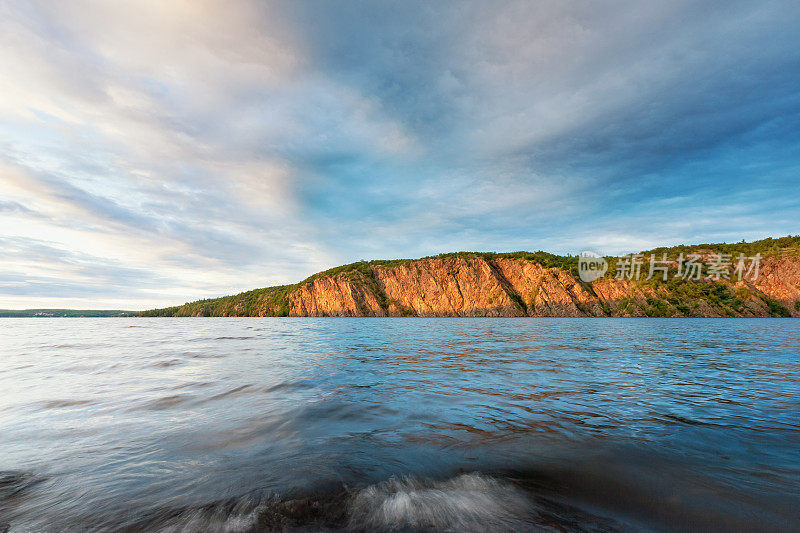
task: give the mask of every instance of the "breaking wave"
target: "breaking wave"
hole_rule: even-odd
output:
[[[525,494],[510,483],[477,473],[463,475],[444,481],[432,481],[409,477],[395,478],[363,489],[351,500],[349,526],[354,529],[383,530],[409,530],[492,531],[517,531],[528,528],[534,504]]]
[[[595,531],[618,531],[624,528],[617,522],[529,492],[509,480],[478,473],[467,473],[443,480],[406,476],[396,477],[359,489],[353,489],[342,486],[318,492],[280,497],[274,494],[260,495],[255,494],[196,507],[161,510],[133,522],[115,520],[107,525],[116,531],[174,533],[252,533],[270,531],[282,531],[427,532],[431,531],[474,532],[548,531],[571,532],[585,531],[584,525],[592,523]]]

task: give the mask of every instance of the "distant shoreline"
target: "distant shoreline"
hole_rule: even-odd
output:
[[[112,310],[85,310],[63,309],[32,309],[16,310],[0,309],[0,318],[91,318],[106,317],[110,318],[121,317],[136,317],[140,316],[140,312],[134,311]]]

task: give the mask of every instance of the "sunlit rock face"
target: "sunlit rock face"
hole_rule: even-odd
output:
[[[761,273],[755,281],[719,282],[734,298],[715,300],[674,290],[667,285],[656,285],[604,277],[592,283],[584,283],[568,270],[555,267],[547,268],[525,259],[505,258],[486,259],[476,254],[452,257],[428,258],[391,265],[376,265],[357,271],[319,277],[291,291],[287,297],[290,316],[446,316],[479,317],[553,316],[559,317],[602,316],[653,316],[654,301],[660,316],[771,316],[777,313],[767,304],[771,300],[784,308],[788,315],[800,316],[794,302],[800,301],[800,258],[792,256],[766,258],[761,265]]]

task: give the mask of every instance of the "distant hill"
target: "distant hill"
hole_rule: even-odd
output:
[[[84,310],[62,309],[28,309],[24,310],[0,310],[0,318],[5,317],[114,317],[139,316],[138,312],[115,310]]]
[[[579,279],[577,256],[560,256],[541,251],[504,253],[458,252],[418,259],[364,261],[341,266],[315,274],[300,283],[252,290],[231,296],[196,301],[173,307],[142,312],[142,316],[414,316],[430,317],[465,316],[650,317],[699,317],[734,316],[745,317],[800,316],[800,236],[790,236],[750,242],[686,245],[659,248],[640,253],[644,258],[668,256],[668,279],[646,279],[648,264],[642,265],[642,279],[615,279],[621,262],[616,258],[607,256],[608,270],[603,277],[588,283]],[[750,257],[760,254],[760,273],[757,279],[708,279],[687,280],[676,277],[680,253],[701,255],[704,262],[713,254],[726,254],[733,263],[740,253]]]

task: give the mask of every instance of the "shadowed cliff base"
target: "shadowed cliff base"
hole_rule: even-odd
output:
[[[643,265],[641,279],[616,279],[619,258],[608,257],[609,268],[605,275],[587,284],[578,277],[578,256],[559,256],[543,252],[486,253],[459,252],[413,260],[381,260],[353,263],[318,273],[297,284],[258,289],[232,296],[196,301],[179,306],[142,312],[141,316],[238,316],[495,317],[781,317],[800,316],[800,236],[730,244],[706,244],[653,249],[641,253],[643,259],[666,256],[667,280],[659,273],[648,280],[647,262]],[[697,280],[678,277],[679,255],[697,254],[701,261],[712,261],[716,254],[727,254],[734,263],[739,255],[760,256],[758,275],[733,276],[734,265],[730,264],[730,279],[701,276]]]

